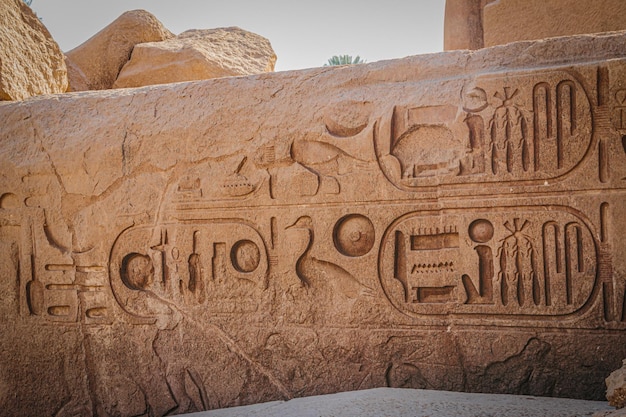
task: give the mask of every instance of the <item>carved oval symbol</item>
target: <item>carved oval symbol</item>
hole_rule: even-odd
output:
[[[154,272],[153,264],[151,258],[146,255],[133,252],[127,255],[122,259],[122,263],[120,271],[121,280],[127,287],[133,290],[145,290],[153,280]]]
[[[189,224],[165,223],[156,227],[147,225],[129,228],[119,235],[112,249],[109,267],[111,289],[120,307],[138,323],[149,323],[159,316],[164,317],[171,314],[173,305],[182,310],[202,305],[208,311],[228,313],[257,310],[258,306],[251,294],[259,294],[267,288],[269,261],[267,249],[259,232],[252,226],[239,219],[206,219]]]
[[[397,105],[378,123],[374,139],[379,166],[389,181],[402,190],[415,191],[423,187],[451,184],[488,183],[510,181],[522,181],[539,184],[547,179],[559,178],[572,171],[591,153],[593,129],[590,100],[579,75],[571,73],[553,71],[542,74],[515,74],[480,77],[461,88],[461,97],[450,96],[447,105]],[[619,102],[624,98],[618,93],[615,98]]]
[[[599,265],[602,253],[598,253],[595,235],[584,218],[567,207],[547,206],[540,207],[492,208],[488,210],[450,210],[442,214],[409,213],[395,220],[384,234],[380,247],[379,274],[382,286],[389,300],[399,311],[414,317],[455,314],[511,318],[516,317],[549,319],[583,312],[590,305],[598,282]]]
[[[368,253],[374,245],[375,233],[374,227],[371,221],[365,216],[358,214],[351,214],[341,218],[335,225],[333,233],[333,238],[336,249],[344,255],[352,257],[362,256]]]
[[[260,252],[258,246],[253,242],[249,240],[240,240],[234,244],[231,250],[231,260],[234,267],[237,271],[247,273],[253,272],[259,265],[260,261]]]

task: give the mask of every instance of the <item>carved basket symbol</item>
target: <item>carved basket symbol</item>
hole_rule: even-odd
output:
[[[416,317],[453,314],[549,319],[553,317],[575,314],[588,305],[597,290],[599,256],[594,235],[581,215],[568,208],[551,206],[547,208],[524,207],[516,209],[502,208],[467,211],[449,210],[444,213],[409,213],[394,221],[383,236],[379,260],[379,276],[385,293],[392,304],[403,313]]]
[[[268,258],[266,245],[256,229],[242,220],[232,219],[197,220],[192,224],[165,224],[159,227],[146,226],[128,229],[119,236],[113,248],[110,263],[111,286],[117,302],[127,313],[140,318],[148,318],[170,313],[172,309],[188,309],[203,305],[206,310],[227,313],[253,311],[258,308],[256,301],[258,294],[267,288],[268,270]]]
[[[490,76],[480,77],[462,87],[460,98],[450,97],[450,103],[458,102],[457,106],[396,106],[388,113],[388,117],[379,123],[375,138],[376,152],[380,167],[388,180],[401,189],[408,191],[440,184],[479,183],[510,181],[541,182],[547,179],[555,179],[573,170],[590,151],[592,143],[592,126],[590,101],[577,75],[562,71],[554,71],[539,75],[512,74],[504,78]]]

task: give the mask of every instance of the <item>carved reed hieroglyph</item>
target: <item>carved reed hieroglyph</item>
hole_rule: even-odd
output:
[[[164,415],[335,391],[385,386],[601,398],[605,376],[626,354],[626,261],[622,255],[626,246],[626,147],[625,96],[626,65],[612,46],[623,44],[623,34],[598,38],[560,39],[499,49],[511,61],[505,65],[488,50],[335,69],[323,69],[47,99],[1,106],[0,242],[2,249],[2,349],[8,359],[0,366],[2,377],[18,389],[10,397],[2,387],[2,400],[17,399],[16,413],[155,415]]]

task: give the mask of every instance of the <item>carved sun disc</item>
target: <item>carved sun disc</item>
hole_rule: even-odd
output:
[[[491,222],[485,219],[477,219],[470,224],[468,228],[468,233],[470,237],[474,242],[481,243],[486,243],[493,237],[494,233],[494,228]]]
[[[353,214],[342,217],[337,223],[334,228],[333,237],[334,243],[337,250],[344,255],[353,257],[362,256],[368,253],[374,245],[375,233],[374,227],[371,221],[365,216],[358,214]]]

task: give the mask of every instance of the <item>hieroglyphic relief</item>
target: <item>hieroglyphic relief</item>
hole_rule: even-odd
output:
[[[3,253],[9,256],[15,278],[19,314],[25,317],[38,318],[51,322],[69,323],[82,322],[89,324],[110,324],[112,319],[106,287],[107,281],[106,268],[102,265],[96,265],[82,260],[82,254],[61,246],[54,238],[46,226],[45,212],[41,209],[20,207],[19,201],[16,196],[10,193],[5,193],[0,198],[0,232],[3,238],[3,243],[9,245]]]
[[[450,314],[487,314],[495,316],[548,317],[572,314],[586,306],[598,286],[598,265],[604,254],[598,253],[594,233],[579,215],[563,207],[554,207],[544,211],[530,206],[513,210],[501,209],[477,210],[472,214],[462,211],[447,211],[441,214],[423,213],[409,213],[397,219],[386,231],[381,244],[379,271],[382,286],[393,305],[401,311],[410,315]]]
[[[436,94],[410,78],[381,87],[370,99],[367,87],[352,95],[349,84],[342,85],[342,97],[321,98],[289,115],[298,126],[255,126],[251,129],[214,125],[191,138],[225,148],[220,152],[206,151],[171,166],[142,166],[137,175],[128,164],[122,177],[101,196],[79,196],[80,179],[67,179],[65,203],[54,206],[68,230],[62,245],[55,235],[47,206],[24,208],[24,198],[0,195],[0,237],[5,259],[3,272],[13,277],[20,322],[53,332],[81,330],[75,353],[83,343],[91,386],[105,381],[135,395],[131,399],[109,391],[93,401],[127,405],[128,415],[176,413],[319,392],[324,389],[362,388],[379,384],[470,390],[480,388],[485,376],[497,382],[516,363],[524,376],[527,362],[563,362],[581,342],[608,335],[616,347],[626,320],[624,263],[619,256],[623,193],[616,144],[624,148],[618,128],[601,124],[620,116],[619,85],[608,83],[608,73],[594,64],[585,69],[547,70],[455,76],[433,86],[446,85]],[[228,147],[221,138],[235,131],[244,145]],[[541,394],[553,394],[554,381],[541,381]],[[145,198],[133,198],[146,182],[152,190]],[[181,132],[179,147],[195,149]],[[98,240],[104,243],[94,248],[84,243]],[[227,372],[228,384],[215,383]],[[92,231],[89,221],[101,228]]]
[[[149,319],[164,314],[169,314],[171,308],[191,309],[200,305],[210,311],[230,313],[234,312],[255,311],[259,306],[259,295],[267,288],[269,258],[266,244],[254,227],[242,219],[214,219],[187,224],[178,224],[149,227],[131,228],[119,236],[113,249],[110,268],[111,284],[116,300],[128,313],[142,319]]]
[[[292,224],[287,226],[286,230],[300,230],[302,234],[303,251],[298,255],[295,265],[294,271],[304,288],[311,289],[312,293],[323,299],[316,302],[329,303],[330,306],[337,305],[337,309],[341,309],[342,305],[349,308],[358,298],[374,296],[375,291],[364,283],[345,267],[327,259],[319,259],[312,254],[315,244],[315,227],[311,216],[301,216]],[[374,230],[370,220],[365,216],[355,214],[346,216],[337,221],[334,228],[334,249],[346,257],[361,257],[370,251],[374,244]]]
[[[504,79],[493,77],[478,77],[463,87],[459,107],[447,106],[423,107],[396,107],[382,120],[376,133],[375,144],[379,164],[385,175],[393,184],[404,190],[413,190],[423,186],[472,182],[519,181],[550,179],[558,177],[572,170],[587,155],[592,139],[591,105],[585,90],[575,74],[551,72],[542,75],[545,81],[536,82],[537,74],[532,77],[521,75]],[[441,147],[429,147],[432,140]]]
[[[623,152],[621,159],[623,160],[626,156],[626,88],[621,88],[612,92],[612,96],[607,100],[610,104],[611,110],[612,127],[619,133],[619,144],[617,147],[619,153]],[[608,159],[608,151],[605,150],[603,155],[605,159]],[[622,180],[626,179],[624,176]]]

